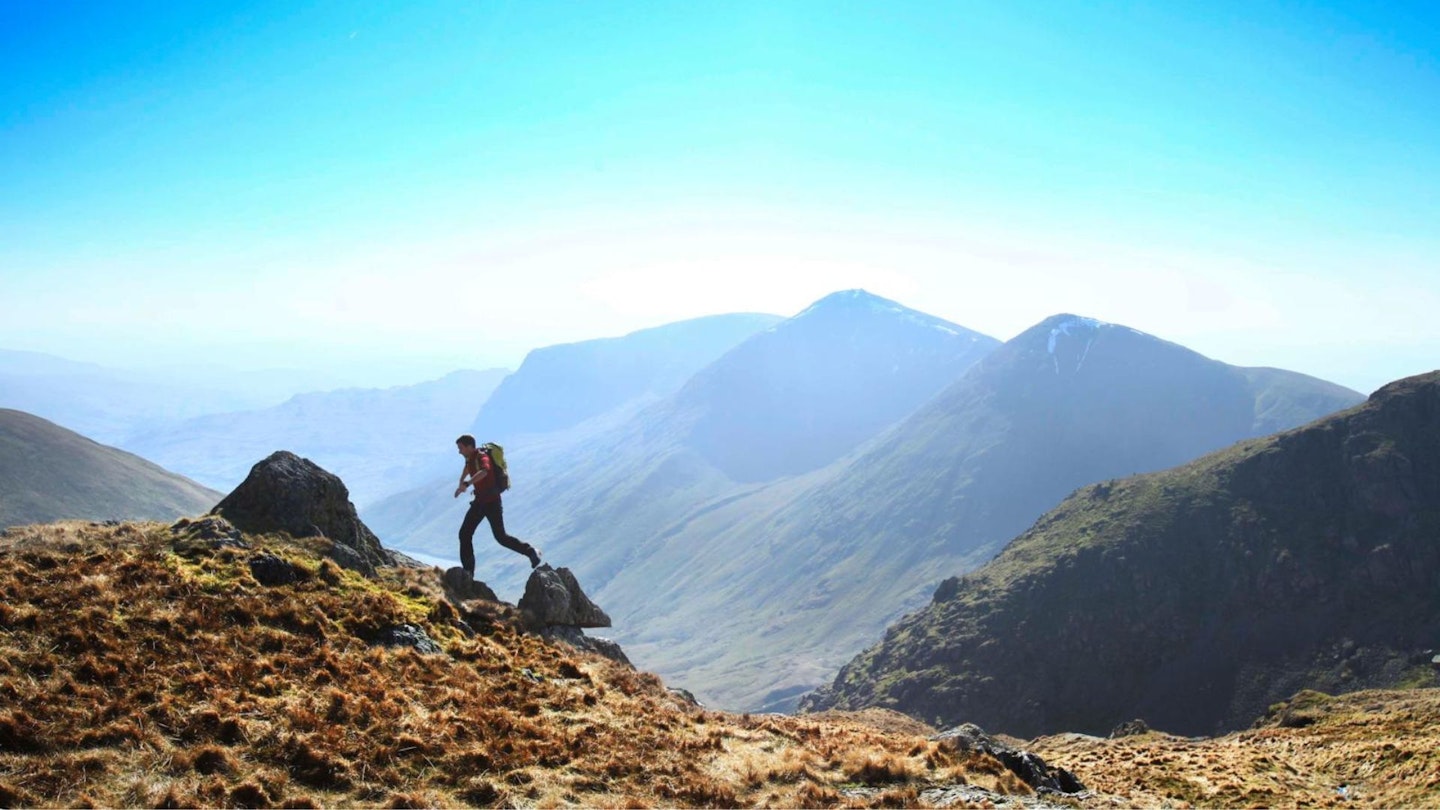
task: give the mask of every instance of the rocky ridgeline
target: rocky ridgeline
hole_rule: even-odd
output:
[[[285,533],[297,538],[322,538],[330,542],[328,556],[340,566],[373,578],[382,566],[425,567],[402,554],[384,548],[376,535],[361,521],[341,478],[288,451],[278,451],[255,465],[245,480],[200,520],[181,520],[172,527],[177,550],[196,551],[226,547],[246,548],[242,534]],[[543,565],[533,571],[518,606],[514,606],[524,627],[537,634],[630,665],[619,645],[606,639],[586,636],[582,630],[612,626],[609,616],[589,599],[570,570]],[[468,604],[477,600],[507,607],[486,583],[475,580],[458,566],[445,571],[440,580],[446,596],[465,616]],[[250,560],[251,575],[264,586],[280,586],[298,581],[302,575],[292,564],[273,554],[261,553]],[[422,652],[440,652],[440,648],[419,627],[407,625],[390,628],[372,641],[379,644],[411,646]]]

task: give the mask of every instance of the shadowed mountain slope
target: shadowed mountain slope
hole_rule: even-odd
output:
[[[1177,465],[1290,419],[1306,421],[1361,401],[1360,394],[1288,371],[1238,369],[1133,329],[1061,314],[1046,320],[997,349],[903,422],[827,470],[708,505],[667,525],[599,591],[623,626],[638,628],[621,636],[632,655],[723,706],[784,711],[907,611],[920,607],[941,579],[976,567],[1076,487],[1095,481]]]
[[[0,527],[68,519],[102,520],[115,519],[168,519],[205,512],[220,499],[221,494],[166,470],[135,455],[100,444],[39,417],[10,409],[0,409]]]
[[[1431,662],[1440,632],[1440,371],[1387,384],[1360,406],[1279,436],[1247,441],[1172,470],[1088,486],[1074,493],[981,570],[940,585],[931,604],[888,630],[884,640],[845,665],[833,684],[805,701],[808,708],[884,706],[929,719],[964,719],[1019,735],[1064,730],[1099,732],[1134,717],[1183,734],[1236,728],[1273,702],[1303,687],[1336,690],[1436,682]]]

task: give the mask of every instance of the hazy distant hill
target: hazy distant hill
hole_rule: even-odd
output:
[[[382,389],[348,389],[298,395],[280,405],[265,409],[204,416],[128,439],[126,448],[225,492],[242,482],[254,463],[277,450],[287,450],[309,458],[344,478],[357,505],[413,486],[434,474],[456,455],[453,443],[508,372],[502,368],[480,371],[460,371],[426,383]]]
[[[35,414],[106,443],[119,445],[136,432],[150,431],[205,414],[265,407],[281,402],[301,384],[301,372],[292,371],[212,373],[201,381],[195,371],[188,374],[123,370],[67,360],[46,354],[0,349],[0,406]],[[305,372],[303,381],[318,390],[329,384],[323,377]]]
[[[1173,466],[1279,425],[1289,427],[1359,402],[1359,393],[1290,372],[1231,367],[1169,342],[1123,327],[1062,314],[1047,319],[992,353],[897,427],[830,469],[707,504],[651,533],[642,551],[624,560],[600,593],[615,617],[627,650],[669,677],[726,707],[788,709],[801,692],[818,685],[904,611],[919,607],[943,578],[976,567],[1076,487],[1095,481]]]
[[[1398,684],[1435,684],[1431,660],[1440,638],[1440,371],[1386,385],[1359,407],[1278,436],[1245,442],[1173,470],[1089,486],[1073,494],[980,571],[942,583],[929,606],[887,631],[884,641],[855,658],[809,706],[888,706],[926,719],[965,720],[1021,736],[1063,730],[1100,733],[1138,716],[1157,727],[1182,733],[1208,733],[1245,724],[1268,705],[1304,687],[1332,691]]]
[[[828,295],[798,315],[737,347],[695,376],[663,410],[648,416],[649,420],[673,424],[683,444],[734,481],[750,483],[807,472],[830,463],[918,407],[999,344],[997,340],[857,289]]]
[[[507,443],[520,435],[561,431],[636,401],[668,395],[685,383],[695,372],[752,335],[782,320],[779,316],[760,314],[728,314],[695,319],[634,332],[624,336],[551,346],[531,351],[516,372],[502,382],[474,421],[473,432],[485,439]]]
[[[513,449],[509,454],[517,485],[507,496],[507,527],[534,536],[547,553],[582,572],[589,583],[602,583],[625,566],[640,544],[649,543],[673,521],[711,501],[753,489],[755,483],[823,466],[914,409],[999,342],[859,290],[828,296],[798,315],[752,336],[694,375],[680,390],[619,422]],[[442,481],[427,492],[390,499],[365,513],[365,518],[388,543],[441,556],[454,555],[454,531],[464,510]]]
[[[208,511],[222,495],[129,453],[99,444],[40,417],[10,409],[0,409],[0,527],[69,519],[134,519],[167,520]]]

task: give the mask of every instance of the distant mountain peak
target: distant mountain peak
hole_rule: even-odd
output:
[[[978,333],[943,319],[905,306],[899,303],[857,288],[832,293],[815,302],[786,323],[802,323],[822,317],[843,317],[888,316],[957,336],[979,337]]]
[[[1081,371],[1093,345],[1101,336],[1107,334],[1132,336],[1162,344],[1170,344],[1162,339],[1123,325],[1111,323],[1095,318],[1067,313],[1060,313],[1046,318],[1028,330],[1013,342],[1032,352],[1039,352],[1043,340],[1044,351],[1049,357],[1049,364],[1058,376],[1071,376]]]

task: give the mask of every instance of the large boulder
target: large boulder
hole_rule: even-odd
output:
[[[1038,792],[1052,791],[1057,793],[1070,794],[1083,792],[1087,789],[1072,773],[1063,768],[1048,765],[1039,756],[1024,750],[1018,750],[990,736],[976,725],[967,723],[931,738],[943,746],[961,753],[978,753],[992,756],[1023,781]]]
[[[211,514],[220,515],[241,531],[249,533],[285,532],[295,537],[323,536],[339,546],[333,556],[346,567],[372,573],[375,566],[387,565],[390,561],[377,538],[359,518],[343,482],[336,476],[308,460],[286,451],[278,451],[255,465],[242,483],[214,507]]]
[[[500,602],[499,598],[489,586],[482,581],[475,580],[471,573],[460,567],[456,566],[448,569],[443,573],[441,580],[445,593],[453,602],[460,603],[476,599],[481,599],[492,602]]]
[[[585,595],[571,571],[566,568],[555,569],[548,565],[541,565],[532,572],[518,607],[542,626],[568,626],[582,628],[611,627],[611,618]]]

